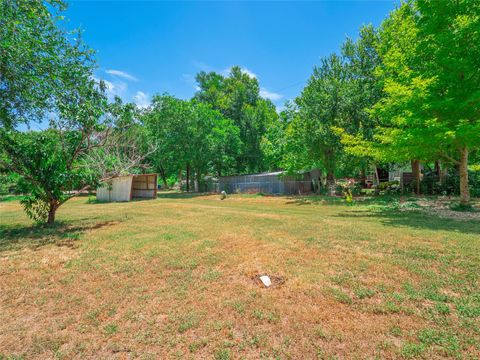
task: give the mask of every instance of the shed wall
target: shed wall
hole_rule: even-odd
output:
[[[137,175],[133,177],[132,192],[132,198],[156,198],[157,188],[157,177],[155,173],[151,175]]]
[[[122,176],[124,177],[119,177],[109,180],[109,183],[105,183],[105,184],[97,189],[96,196],[97,200],[101,201],[116,202],[128,201],[130,200],[132,184],[132,176]]]

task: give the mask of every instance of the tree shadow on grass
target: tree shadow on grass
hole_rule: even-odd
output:
[[[346,205],[345,198],[342,196],[313,195],[299,195],[297,196],[289,196],[286,204],[303,205],[314,205],[318,204],[325,205]],[[388,205],[399,201],[400,196],[390,195],[386,195],[382,196],[355,196],[354,199],[356,205]]]
[[[124,204],[138,202],[148,202],[146,201],[155,200],[152,198],[134,198],[128,201],[110,201],[98,200],[94,198],[90,198],[87,200],[87,204],[92,205],[100,205],[119,204]]]
[[[59,246],[64,246],[73,248],[76,247],[76,243],[81,237],[84,232],[116,224],[119,221],[106,221],[93,224],[83,225],[76,225],[69,222],[62,222],[58,221],[53,226],[39,225],[26,226],[12,225],[0,225],[0,252],[12,250],[18,250],[28,248],[36,250],[41,247],[52,244]]]
[[[457,232],[467,234],[480,234],[480,223],[476,220],[450,219],[427,214],[420,210],[412,211],[403,211],[386,209],[384,210],[359,209],[350,209],[334,216],[336,217],[354,220],[359,219],[371,218],[388,227],[406,227],[418,229],[437,230]]]
[[[216,194],[207,193],[203,193],[183,192],[169,192],[163,193],[159,192],[158,194],[157,192],[157,198],[172,199],[187,199],[199,197],[212,196]]]
[[[291,196],[287,197],[288,201],[287,200],[286,204],[293,205],[315,205],[319,204],[326,205],[340,205],[344,203],[344,199],[341,197],[328,196],[316,195],[299,195],[297,196]]]

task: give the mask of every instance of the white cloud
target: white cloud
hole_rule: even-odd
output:
[[[125,94],[128,87],[128,85],[124,82],[120,81],[116,81],[112,82],[111,81],[103,80],[106,86],[106,92],[109,97],[112,98],[115,96],[123,97]]]
[[[119,77],[132,81],[136,81],[139,80],[135,77],[123,71],[110,69],[111,70],[106,70],[106,73],[111,75]]]
[[[128,86],[125,82],[116,79],[111,81],[106,80],[104,79],[100,79],[94,76],[92,78],[95,82],[99,83],[102,80],[105,85],[105,91],[109,99],[112,100],[115,96],[124,97],[126,93]]]
[[[257,75],[248,69],[246,68],[242,68],[242,73],[243,73],[251,77],[252,78],[256,78],[254,79],[258,78]]]
[[[148,107],[150,104],[149,96],[143,92],[141,91],[137,91],[136,95],[133,98],[135,103],[138,107],[142,109]]]
[[[269,99],[272,101],[277,101],[283,98],[283,95],[279,94],[280,93],[271,92],[264,88],[261,88],[259,94],[260,92],[260,96],[264,98]]]
[[[257,79],[258,77],[254,72],[246,68],[242,67],[241,66],[241,71],[242,73],[247,75],[252,78]],[[229,67],[224,69],[219,73],[224,76],[226,76],[225,77],[229,75],[232,67]]]

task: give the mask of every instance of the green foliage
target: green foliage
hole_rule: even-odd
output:
[[[422,343],[407,342],[402,346],[401,353],[402,357],[407,359],[411,358],[420,357],[426,350],[426,346]]]
[[[347,188],[344,191],[345,200],[350,206],[353,202],[353,197],[351,189]]]
[[[332,182],[334,175],[352,176],[367,170],[372,155],[370,147],[366,146],[360,139],[372,139],[377,119],[371,116],[367,109],[381,98],[381,87],[374,74],[380,60],[375,47],[378,40],[378,32],[371,26],[365,26],[360,31],[359,39],[355,42],[348,38],[342,47],[341,57],[334,54],[322,60],[320,66],[314,68],[313,74],[301,95],[295,101],[297,106],[285,132],[284,155],[281,164],[288,169],[294,170],[317,167],[327,172],[327,179]],[[347,153],[343,145],[347,145]]]
[[[277,121],[278,117],[273,104],[269,101],[260,97],[259,84],[257,79],[252,77],[238,66],[233,66],[227,78],[214,72],[201,72],[197,74],[196,79],[200,90],[195,94],[195,98],[203,103],[210,104],[212,108],[219,111],[224,117],[233,121],[234,125],[238,127],[242,146],[239,153],[235,157],[235,165],[231,170],[225,169],[227,173],[255,172],[265,170],[267,166],[264,160],[261,145],[262,139],[268,128]]]
[[[477,210],[470,204],[464,204],[456,202],[450,205],[450,209],[455,211],[466,212],[476,212]]]
[[[345,77],[345,70],[341,58],[332,54],[329,58],[322,59],[321,66],[314,68],[314,72],[302,93],[295,101],[298,109],[287,130],[287,142],[286,149],[287,155],[284,159],[283,165],[290,170],[319,167],[325,169],[329,181],[333,180],[336,162],[338,158],[341,147],[338,136],[332,131],[332,127],[341,123],[341,114],[339,110],[344,95],[343,88]]]
[[[52,129],[38,132],[0,131],[0,145],[4,156],[3,160],[6,167],[19,176],[18,189],[22,192],[30,195],[21,202],[27,213],[34,221],[41,222],[47,219],[49,211],[54,211],[62,204],[72,196],[66,193],[91,185],[96,185],[98,180],[97,174],[92,172],[88,167],[81,163],[82,159],[81,155],[86,145],[81,133],[73,131],[63,133],[57,130]]]
[[[366,37],[373,46],[373,52],[359,52],[367,55],[368,62],[357,62],[368,69],[370,64],[374,64],[370,82],[363,83],[371,90],[364,92],[371,101],[365,108],[370,108],[365,126],[359,126],[359,131],[353,131],[343,125],[335,128],[348,153],[361,157],[368,157],[376,161],[400,162],[415,159],[432,162],[440,159],[448,165],[459,165],[461,172],[457,189],[462,197],[462,202],[468,202],[468,176],[466,170],[468,162],[468,151],[473,152],[480,147],[480,107],[478,85],[480,81],[480,69],[477,61],[480,55],[480,6],[478,2],[468,1],[447,1],[420,0],[405,2],[389,15],[377,32],[370,31]],[[347,57],[354,47],[348,39],[342,50]],[[358,81],[348,81],[355,87]]]
[[[261,140],[261,149],[264,157],[264,161],[269,170],[278,170],[286,154],[286,146],[287,142],[286,133],[289,125],[295,116],[296,108],[294,103],[288,101],[285,105],[285,109],[280,113],[278,121],[273,121],[267,129]]]
[[[88,82],[94,65],[93,56],[93,51],[83,44],[80,31],[69,32],[61,27],[64,22],[64,18],[61,14],[66,7],[62,0],[36,1],[3,0],[0,4],[0,62],[1,66],[0,89],[0,124],[11,128],[20,123],[25,123],[42,120],[48,112],[55,112],[61,107],[67,108],[71,103],[65,95],[71,96],[73,91],[77,91],[82,88],[81,84]]]
[[[422,194],[433,195],[451,195],[458,196],[460,187],[460,178],[458,170],[454,168],[449,168],[444,174],[442,181],[437,174],[427,172],[422,179],[420,186]],[[469,187],[470,194],[474,197],[480,197],[480,171],[468,171]],[[405,192],[412,192],[414,184],[405,184]]]
[[[96,179],[87,166],[80,165],[84,155],[90,148],[93,133],[102,129],[101,118],[105,111],[106,99],[103,93],[104,85],[93,80],[93,51],[84,44],[78,31],[69,32],[60,27],[64,18],[60,15],[66,5],[61,1],[52,0],[48,2],[5,0],[0,5],[0,62],[1,66],[0,91],[0,166],[9,173],[19,176],[19,190],[30,195],[22,202],[28,214],[36,221],[44,221],[47,206],[49,223],[53,222],[56,209],[70,197],[64,192],[75,190],[95,183]],[[38,132],[18,132],[17,124],[45,121],[46,114],[50,115],[49,130]]]
[[[335,177],[364,175],[374,163],[417,161],[428,164],[439,160],[456,175],[445,177],[445,182],[426,175],[420,189],[427,193],[461,195],[463,207],[468,202],[469,194],[480,196],[479,172],[467,170],[469,162],[480,162],[480,65],[480,3],[466,0],[455,1],[413,0],[402,3],[376,30],[372,25],[362,26],[357,41],[347,38],[339,53],[321,59],[301,94],[278,115],[272,102],[261,97],[258,79],[235,65],[227,76],[212,72],[199,72],[196,77],[199,89],[191,101],[179,100],[167,94],[155,96],[151,107],[143,111],[118,99],[107,106],[103,83],[97,84],[93,76],[94,62],[93,51],[84,44],[79,31],[68,32],[63,27],[65,4],[60,0],[25,2],[14,0],[4,0],[0,5],[0,126],[0,170],[8,176],[0,178],[0,192],[11,191],[13,185],[30,196],[23,201],[28,214],[36,220],[44,219],[46,206],[53,212],[69,197],[66,193],[88,186],[95,186],[100,174],[117,175],[123,171],[144,172],[144,166],[123,166],[129,159],[132,143],[140,158],[145,157],[167,187],[187,174],[187,182],[195,178],[200,185],[205,174],[221,175],[282,169],[292,172],[319,167],[326,176],[329,191],[333,191]],[[45,121],[47,115],[51,117],[49,131],[22,134],[17,131],[18,125]],[[118,146],[115,152],[106,147],[100,135],[107,129]],[[399,191],[397,184],[380,184],[378,190],[390,193]],[[348,187],[347,203],[358,189]]]
[[[146,126],[148,139],[156,146],[156,150],[149,159],[166,179],[186,168],[190,169],[196,173],[197,180],[201,181],[201,175],[213,170],[216,174],[228,173],[234,164],[242,146],[238,127],[234,125],[233,121],[225,118],[219,111],[212,109],[210,105],[195,100],[189,101],[180,100],[168,95],[154,97],[151,108],[142,115],[142,122]]]
[[[48,218],[49,208],[50,210],[49,204],[45,201],[35,196],[28,196],[21,200],[21,203],[25,211],[30,218],[34,221],[38,223],[43,223],[47,222]]]
[[[380,194],[399,194],[401,191],[400,183],[397,181],[385,181],[387,182],[382,182],[378,185],[377,190],[380,191]]]
[[[17,174],[13,173],[8,173],[8,172],[4,174],[0,173],[0,194],[12,194],[17,193],[19,192],[18,187],[19,177]]]

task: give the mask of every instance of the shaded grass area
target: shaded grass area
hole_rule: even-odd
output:
[[[0,202],[18,201],[22,200],[25,197],[21,195],[0,195]]]
[[[476,221],[470,221],[466,222],[462,220],[448,219],[440,218],[422,213],[418,211],[401,212],[393,209],[379,209],[375,210],[366,208],[361,209],[355,209],[337,215],[338,217],[342,217],[351,221],[355,222],[357,218],[360,219],[370,218],[375,221],[379,221],[383,225],[391,227],[403,227],[423,229],[428,229],[434,231],[441,230],[475,234],[480,235],[480,224]]]
[[[164,193],[156,200],[126,203],[94,204],[84,198],[74,199],[58,211],[59,224],[54,229],[32,226],[16,201],[0,204],[0,354],[28,358],[116,357],[233,359],[238,358],[474,358],[480,353],[480,298],[479,294],[480,252],[479,223],[473,220],[440,219],[419,211],[407,201],[407,206],[394,198],[377,198],[351,206],[336,198],[302,197],[231,196],[222,201],[216,196]],[[282,278],[281,286],[265,290],[254,280],[261,273]]]
[[[14,226],[0,225],[0,252],[10,250],[19,250],[24,248],[37,249],[43,246],[49,245],[66,246],[72,247],[84,232],[115,224],[115,221],[108,221],[100,222],[89,225],[76,226],[74,222],[62,222],[60,221],[52,226],[41,225],[23,226]]]
[[[157,198],[166,199],[190,199],[194,198],[207,196],[209,194],[199,193],[195,193],[191,192],[187,193],[188,192],[168,191],[164,191],[162,192],[158,192],[157,197]],[[214,196],[216,195],[212,195],[210,196]]]

